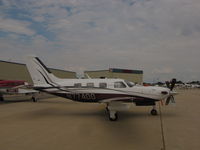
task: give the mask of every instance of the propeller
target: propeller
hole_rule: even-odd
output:
[[[175,77],[173,80],[172,78],[170,90],[172,91],[175,86],[176,82],[176,81]]]
[[[169,90],[172,91],[175,86],[176,82],[176,79],[174,78],[169,82],[170,81],[166,81],[166,84],[167,88],[171,89]]]
[[[170,95],[166,100],[165,106],[166,105],[168,105],[171,101],[171,103],[175,103],[175,100],[173,95]]]
[[[174,88],[176,83],[176,79],[174,78],[169,82],[170,81],[166,81],[166,85],[168,89],[169,87],[170,91],[170,95],[167,97],[165,105],[168,105],[171,101],[171,103],[175,103],[175,100],[173,95],[175,94],[172,92]]]

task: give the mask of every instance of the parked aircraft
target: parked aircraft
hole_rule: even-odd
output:
[[[34,84],[33,88],[36,90],[48,93],[54,95],[62,97],[75,101],[79,102],[100,103],[105,103],[109,118],[112,122],[118,119],[117,111],[126,110],[130,107],[129,103],[134,103],[138,106],[154,106],[150,113],[153,115],[157,115],[156,102],[163,100],[166,100],[166,105],[168,105],[170,101],[174,103],[174,96],[175,92],[173,90],[176,81],[174,78],[171,83],[168,83],[168,88],[150,86],[144,87],[146,86],[137,86],[133,83],[122,79],[90,79],[92,78],[86,79],[61,79],[53,75],[49,70],[42,62],[38,57],[34,56],[29,56],[26,64]]]
[[[33,94],[37,93],[39,92],[32,89],[28,89],[28,85],[29,86],[27,82],[20,80],[0,80],[0,101],[4,101],[4,99],[3,95],[10,95],[23,94],[28,95],[30,94],[35,95]],[[36,101],[35,97],[33,96],[32,96],[32,100],[35,101]]]

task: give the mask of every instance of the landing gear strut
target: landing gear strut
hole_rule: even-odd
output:
[[[150,114],[154,116],[158,115],[158,113],[155,106],[153,106],[153,108],[150,113],[152,113]]]
[[[39,100],[37,98],[33,96],[32,98],[31,98],[33,102],[37,102]]]

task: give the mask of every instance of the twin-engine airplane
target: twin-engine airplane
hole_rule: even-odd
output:
[[[134,85],[134,83],[120,79],[62,79],[58,78],[52,74],[46,66],[42,63],[38,57],[33,56],[29,56],[26,64],[34,84],[33,88],[39,91],[62,97],[75,101],[79,102],[100,103],[106,103],[106,109],[109,115],[109,120],[114,121],[118,119],[117,111],[124,110],[128,109],[130,105],[127,103],[134,103],[138,106],[154,106],[150,113],[153,115],[157,115],[156,104],[157,101],[166,100],[166,105],[168,105],[170,101],[173,103],[174,99],[173,95],[176,93],[173,90],[176,80],[173,78],[172,82],[167,84],[168,88],[148,86],[148,87]]]
[[[4,99],[3,95],[15,95],[24,94],[26,95],[38,93],[39,92],[31,89],[28,89],[28,85],[29,86],[27,82],[20,80],[0,80],[0,101],[4,101]],[[35,97],[32,97],[33,101],[35,100]]]

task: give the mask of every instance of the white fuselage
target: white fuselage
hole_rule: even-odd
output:
[[[43,91],[57,95],[61,94],[63,95],[62,97],[66,96],[67,98],[72,99],[78,99],[80,102],[81,98],[83,101],[88,100],[86,101],[97,99],[96,103],[97,102],[100,101],[104,99],[109,99],[117,97],[127,97],[140,98],[153,100],[158,101],[158,100],[162,100],[169,96],[170,92],[171,91],[167,88],[150,86],[145,87],[147,86],[134,85],[130,86],[127,81],[120,79],[60,79],[56,82],[51,84],[51,85],[47,84],[45,85],[39,85],[37,86],[41,88],[44,87]],[[101,97],[100,99],[100,95],[105,95]],[[164,92],[165,94],[161,93]]]

